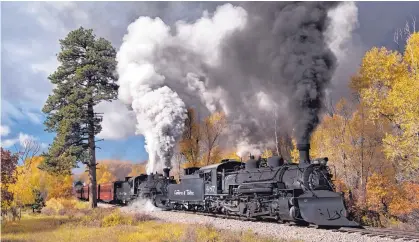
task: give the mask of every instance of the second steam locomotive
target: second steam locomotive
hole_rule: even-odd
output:
[[[224,160],[220,163],[202,167],[185,168],[178,184],[169,174],[169,169],[165,168],[163,174],[142,175],[113,183],[114,187],[111,194],[112,202],[125,204],[139,197],[151,199],[155,206],[167,210],[184,210],[226,214],[250,218],[269,218],[281,221],[289,221],[303,225],[312,224],[327,227],[359,227],[356,222],[349,220],[342,193],[337,193],[332,182],[332,175],[327,164],[328,158],[309,160],[309,144],[299,144],[298,147],[300,158],[300,163],[289,163],[276,156],[265,159],[256,159],[252,157],[245,163],[234,160]],[[79,198],[86,198],[83,194],[84,189],[80,187],[77,191]]]

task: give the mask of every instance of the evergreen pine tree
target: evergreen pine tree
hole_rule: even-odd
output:
[[[94,111],[94,106],[102,101],[111,101],[117,98],[117,87],[115,74],[116,62],[116,50],[112,47],[111,43],[103,38],[96,38],[92,30],[81,28],[70,32],[65,39],[60,40],[61,52],[57,55],[60,65],[56,71],[48,77],[55,86],[53,92],[48,98],[42,110],[47,116],[45,123],[47,132],[55,132],[56,136],[45,157],[45,162],[39,167],[51,173],[64,174],[70,174],[72,168],[76,168],[79,161],[89,168],[90,190],[90,204],[92,208],[97,207],[96,188],[96,159],[95,155],[96,145],[95,137],[101,130],[102,116]]]

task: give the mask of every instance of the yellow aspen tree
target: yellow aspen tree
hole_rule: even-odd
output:
[[[369,118],[378,123],[384,120],[392,124],[392,130],[387,132],[383,140],[383,146],[386,156],[397,165],[403,171],[405,179],[418,181],[419,155],[419,104],[419,77],[418,73],[419,51],[419,32],[412,33],[407,41],[405,52],[402,55],[396,51],[390,51],[384,48],[374,48],[366,53],[363,59],[359,74],[352,81],[351,86],[358,92],[360,97],[365,105],[369,110]]]
[[[145,166],[142,164],[134,164],[133,163],[132,168],[131,172],[127,175],[131,177],[137,176],[141,174],[145,174],[146,173]]]
[[[215,112],[206,118],[203,125],[202,129],[203,141],[205,149],[205,153],[203,161],[205,165],[217,162],[220,157],[220,152],[218,146],[218,142],[220,137],[224,131],[227,126],[227,122],[225,114],[221,112]],[[217,157],[211,157],[215,155]]]
[[[189,108],[187,114],[187,118],[185,121],[185,129],[183,134],[182,139],[179,143],[180,153],[186,160],[189,166],[198,166],[201,156],[201,144],[202,138],[201,127],[197,119],[194,108]]]
[[[271,149],[265,149],[261,155],[262,158],[268,158],[273,156],[273,153]]]
[[[117,180],[116,179],[115,176],[110,172],[109,167],[108,165],[104,164],[100,164],[97,166],[98,168],[97,174],[98,184],[100,184],[106,183]]]

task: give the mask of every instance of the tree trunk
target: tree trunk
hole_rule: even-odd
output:
[[[362,119],[361,126],[361,182],[362,200],[365,205],[366,203],[366,184],[364,181],[365,177],[364,179],[364,115],[363,110],[364,112],[363,105],[362,103],[361,106],[361,121]]]
[[[89,205],[92,209],[97,207],[97,196],[96,175],[96,167],[95,146],[95,139],[94,141],[95,135],[94,116],[93,103],[89,101],[88,108],[88,117],[89,121],[88,130],[88,137],[89,155],[90,153],[89,160],[89,177],[90,181],[89,198]]]
[[[211,152],[212,148],[213,147],[209,146],[208,149],[207,164],[205,165],[209,165],[210,164]]]

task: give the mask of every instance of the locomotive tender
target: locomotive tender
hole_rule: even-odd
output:
[[[170,169],[164,168],[164,175],[159,174],[143,175],[128,179],[122,184],[120,189],[115,188],[115,200],[126,203],[138,197],[150,198],[155,206],[169,210],[185,210],[227,214],[250,218],[270,218],[279,221],[290,221],[302,225],[313,224],[326,227],[360,227],[357,223],[348,219],[348,215],[344,203],[343,194],[335,192],[335,188],[332,182],[332,176],[327,163],[328,159],[324,158],[312,160],[309,159],[309,144],[300,144],[296,146],[299,150],[300,160],[299,164],[286,162],[280,157],[271,157],[266,160],[250,158],[246,163],[234,160],[224,160],[220,163],[199,168],[195,167],[184,169],[184,173],[178,184],[169,174]]]

